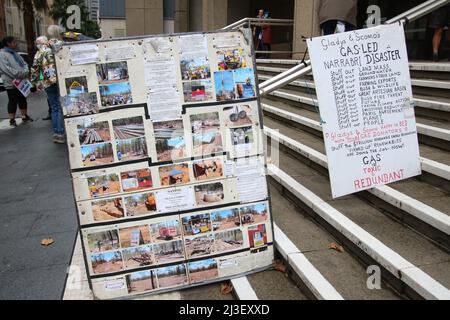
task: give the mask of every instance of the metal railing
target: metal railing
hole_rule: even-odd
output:
[[[272,92],[285,86],[299,78],[310,73],[312,69],[310,60],[306,60],[300,64],[266,81],[259,86],[260,90],[260,95],[263,96],[271,93]],[[429,0],[393,18],[386,21],[385,24],[391,24],[399,22],[405,25],[410,22],[417,20],[425,15],[434,11],[445,5],[450,3],[450,0]]]

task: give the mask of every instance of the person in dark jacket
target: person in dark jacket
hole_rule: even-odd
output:
[[[357,24],[356,20],[357,12],[357,0],[319,0],[319,23],[324,35],[328,35],[333,34],[337,32],[342,32],[351,31],[355,29]]]
[[[439,50],[442,38],[443,31],[445,26],[450,27],[450,5],[446,5],[431,13],[430,17],[429,26],[430,28],[434,29],[434,34],[432,42],[433,50],[433,61],[438,63],[439,59]],[[447,36],[450,42],[450,30],[447,30]],[[450,61],[450,56],[449,59]]]

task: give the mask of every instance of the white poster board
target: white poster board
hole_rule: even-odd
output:
[[[391,183],[421,174],[418,141],[413,99],[404,31],[402,25],[395,24],[310,39],[308,43],[318,99],[326,149],[333,198],[339,197]]]

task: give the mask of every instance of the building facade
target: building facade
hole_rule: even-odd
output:
[[[100,28],[102,33],[102,39],[106,39],[117,38],[126,36],[125,4],[125,0],[100,0],[99,5],[99,15],[98,19]]]
[[[97,22],[98,20],[99,14],[100,0],[85,0],[85,3],[89,13],[90,19],[90,20],[95,21]]]
[[[1,39],[5,37],[7,33],[6,29],[6,25],[5,8],[5,0],[0,0],[0,39]]]

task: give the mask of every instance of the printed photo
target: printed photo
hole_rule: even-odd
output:
[[[127,217],[132,217],[146,215],[150,214],[155,213],[157,209],[156,200],[154,193],[149,193],[145,194],[139,194],[127,197],[125,197],[125,205],[127,212]]]
[[[107,142],[111,140],[109,125],[107,121],[99,122],[95,122],[92,120],[85,119],[83,125],[77,125],[77,130],[79,138],[80,145],[87,145],[100,143]]]
[[[146,137],[136,138],[132,139],[116,141],[117,157],[119,161],[131,161],[146,158],[148,154],[147,148]]]
[[[124,264],[126,269],[133,269],[148,266],[154,264],[155,260],[152,253],[152,247],[149,245],[143,246],[135,248],[127,249],[122,252]]]
[[[156,263],[161,264],[172,263],[184,259],[184,252],[183,243],[180,239],[179,241],[175,241],[163,243],[156,244],[152,247],[155,255]]]
[[[215,88],[217,101],[222,101],[235,100],[236,98],[235,88],[234,75],[232,71],[223,71],[219,72],[214,73],[215,84]]]
[[[125,140],[145,136],[145,132],[144,128],[143,117],[139,116],[140,117],[136,117],[114,120],[112,121],[114,134],[116,140]]]
[[[111,107],[132,104],[133,102],[131,86],[129,82],[124,82],[122,83],[116,83],[105,85],[100,85],[99,87],[101,99],[101,103],[103,107]]]
[[[92,202],[92,207],[93,217],[95,221],[107,221],[112,220],[119,219],[124,217],[124,211],[121,197],[113,199],[101,200]]]
[[[154,273],[151,269],[147,271],[136,272],[126,276],[127,288],[129,294],[136,293],[140,293],[150,291],[156,289],[156,279]]]
[[[248,67],[250,58],[245,54],[243,49],[239,48],[240,49],[221,50],[217,52],[218,63],[218,67],[220,71],[229,70],[234,70]]]
[[[188,268],[190,280],[191,283],[195,283],[210,280],[218,277],[218,268],[217,263],[215,259],[207,259],[209,260],[204,260],[196,262],[192,262],[188,263]]]
[[[237,105],[224,108],[224,113],[225,125],[229,127],[237,126],[250,125],[254,124],[253,115],[253,111],[249,105]]]
[[[86,115],[97,114],[99,111],[98,100],[97,93],[93,92],[94,93],[83,93],[79,94],[75,97],[67,96],[63,97],[63,105],[67,112],[67,116],[71,117],[73,116]]]
[[[222,232],[214,234],[214,247],[213,252],[217,252],[217,253],[241,249],[243,246],[243,235],[241,229],[236,229],[232,230],[229,230]]]
[[[181,286],[187,284],[188,282],[186,271],[186,268],[184,264],[162,268],[156,270],[158,279],[159,288],[165,288],[170,287]]]
[[[111,143],[103,143],[101,144],[89,145],[85,145],[81,147],[81,152],[83,164],[86,167],[92,166],[96,166],[108,164],[114,162],[113,151]]]
[[[196,81],[184,82],[183,85],[183,89],[184,99],[185,103],[196,102],[201,102],[210,101],[214,99],[213,93],[212,80],[194,80]]]
[[[213,251],[214,239],[213,235],[207,235],[205,236],[196,237],[190,238],[185,238],[186,253],[187,259],[191,258],[211,254]]]
[[[110,230],[94,233],[92,233],[87,235],[89,250],[93,253],[97,253],[105,251],[115,250],[120,248],[119,238],[117,230]]]
[[[260,224],[262,225],[252,226],[248,228],[248,233],[250,245],[250,249],[258,248],[267,245],[267,238],[266,225],[264,224]]]
[[[189,164],[177,164],[175,165],[163,166],[159,168],[159,174],[161,181],[161,186],[168,186],[186,184],[190,182],[189,171]]]
[[[180,224],[179,220],[169,220],[158,223],[152,225],[151,223],[150,227],[152,238],[154,242],[164,242],[176,240],[181,240],[181,233]]]
[[[212,212],[211,215],[212,225],[213,231],[221,231],[238,227],[240,226],[240,222],[239,209],[228,209],[230,210],[225,210],[216,212]]]
[[[87,178],[88,187],[89,187],[90,196],[93,198],[120,193],[121,191],[119,177],[117,174],[111,174],[107,175],[99,176]]]
[[[151,238],[149,229],[149,225],[139,225],[141,226],[136,226],[125,228],[119,230],[120,243],[122,248],[136,247],[147,244],[151,243]]]
[[[154,131],[156,143],[157,159],[159,161],[171,161],[184,158],[186,155],[186,145],[184,135],[184,129],[182,120],[177,120],[173,121],[169,121],[154,123]]]
[[[268,217],[268,212],[267,205],[264,203],[255,205],[252,206],[244,207],[240,209],[241,221],[242,225],[252,224],[257,223],[262,223],[267,221]]]
[[[94,274],[101,274],[117,272],[123,270],[122,256],[120,251],[114,251],[116,252],[103,253],[91,255],[91,262]]]
[[[230,129],[232,142],[234,146],[246,144],[250,144],[254,142],[253,129],[254,128],[250,126],[248,127],[234,128]]]
[[[218,112],[212,112],[203,114],[191,115],[190,118],[192,128],[193,136],[193,140],[194,156],[199,156],[213,154],[223,151],[222,137],[220,127],[220,120]]]
[[[196,201],[197,205],[207,205],[216,204],[222,202],[224,198],[224,189],[222,183],[213,183],[210,184],[195,186],[195,191]]]
[[[220,178],[224,175],[222,160],[220,159],[212,159],[208,160],[197,161],[193,163],[194,172],[194,176],[197,181],[201,181]]]
[[[252,98],[256,97],[256,89],[255,82],[254,73],[253,69],[239,69],[234,71],[234,82],[235,80],[237,99],[243,99]]]
[[[66,78],[65,81],[67,96],[73,97],[77,97],[81,94],[87,93],[89,92],[86,75],[81,77],[78,77]]]
[[[122,188],[124,192],[128,192],[140,190],[148,189],[153,187],[153,182],[151,173],[150,169],[141,169],[141,170],[122,172],[121,175]]]
[[[97,76],[99,84],[110,84],[128,81],[129,79],[128,67],[126,60],[121,62],[116,62],[100,64],[96,65]]]
[[[185,236],[189,236],[196,235],[209,232],[212,231],[210,215],[208,214],[202,214],[200,215],[195,215],[182,218],[183,231]]]
[[[188,57],[184,56],[186,57],[182,57],[180,64],[181,68],[182,79],[183,81],[190,80],[201,80],[211,78],[210,65],[207,57]]]

